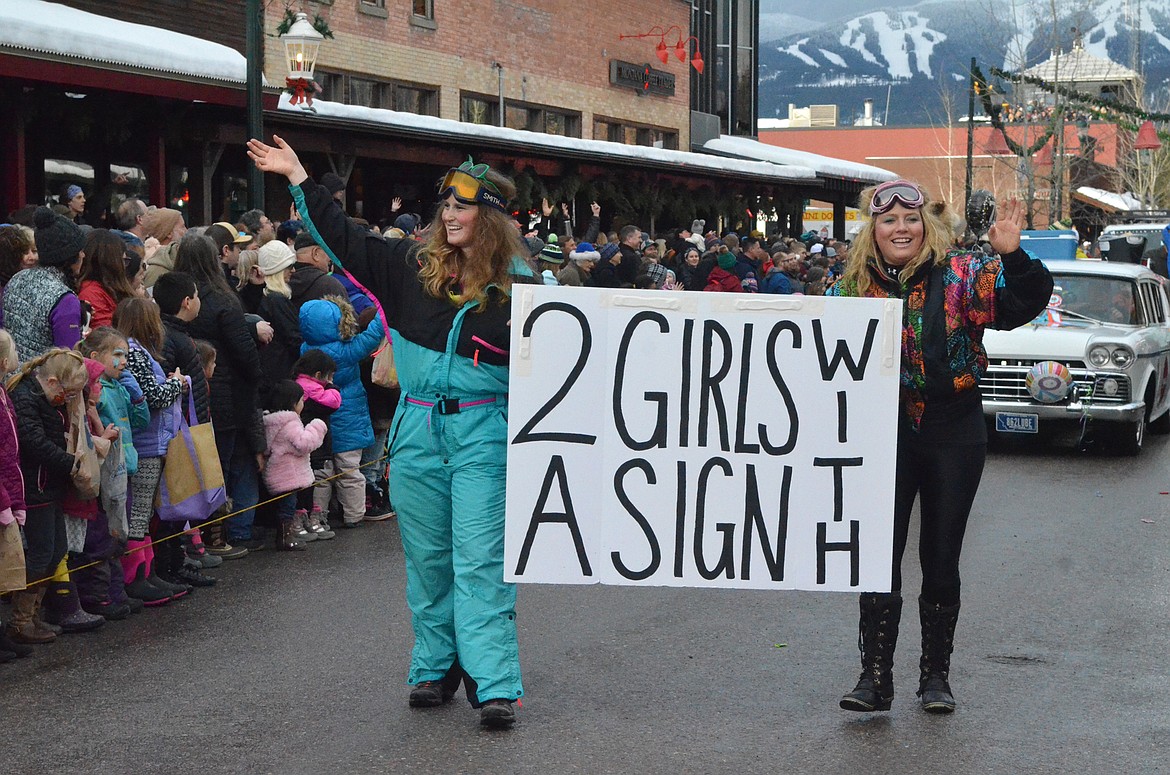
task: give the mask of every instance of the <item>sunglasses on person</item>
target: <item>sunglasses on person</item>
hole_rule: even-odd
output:
[[[925,203],[925,199],[920,188],[913,183],[903,180],[896,180],[884,183],[878,186],[873,195],[869,207],[871,215],[879,215],[888,211],[896,204],[901,204],[905,207],[912,209],[921,208]]]
[[[475,164],[470,158],[458,167],[449,170],[439,187],[439,200],[443,199],[452,194],[457,200],[466,204],[485,204],[507,213],[507,203],[493,182],[485,178],[490,167],[486,164]]]

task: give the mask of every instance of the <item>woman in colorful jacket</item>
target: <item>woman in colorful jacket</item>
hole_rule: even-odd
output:
[[[982,339],[985,328],[1011,329],[1030,321],[1046,307],[1053,285],[1048,269],[1019,249],[1024,207],[1017,201],[1010,202],[988,235],[997,256],[954,249],[954,231],[945,223],[946,205],[934,201],[915,183],[897,179],[862,192],[859,207],[870,216],[855,239],[843,277],[829,290],[828,295],[904,299],[895,495],[892,592],[861,594],[859,644],[863,669],[856,687],[839,701],[842,709],[860,711],[889,710],[893,696],[892,665],[902,605],[900,569],[914,500],[921,496],[920,556],[924,581],[919,601],[922,641],[918,695],[926,712],[951,713],[956,706],[948,681],[953,638],[960,605],[959,561],[966,524],[983,470],[987,439],[978,384],[988,365]]]
[[[286,176],[305,225],[378,300],[391,327],[402,394],[390,435],[391,481],[406,556],[407,594],[415,636],[410,672],[410,704],[419,708],[447,703],[464,677],[469,698],[486,727],[510,727],[515,720],[514,702],[522,696],[515,618],[515,587],[503,581],[510,287],[517,274],[539,282],[518,257],[525,253],[507,207],[516,190],[512,182],[484,165],[465,164],[449,171],[439,189],[440,204],[431,238],[423,245],[407,240],[383,240],[349,221],[326,189],[311,180],[292,149],[277,136],[273,147],[251,139],[248,153],[260,169]]]

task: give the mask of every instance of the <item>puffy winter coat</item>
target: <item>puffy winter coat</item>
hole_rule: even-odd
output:
[[[120,442],[123,450],[124,460],[127,476],[136,473],[138,468],[138,455],[133,443],[135,430],[145,429],[151,420],[150,411],[144,397],[135,402],[131,400],[129,393],[119,382],[104,376],[100,378],[101,388],[97,409],[100,418],[103,424],[116,424],[120,431]]]
[[[339,335],[340,309],[333,302],[322,300],[307,301],[300,309],[300,324],[303,341],[301,352],[316,348],[331,356],[337,365],[333,383],[342,395],[342,404],[331,418],[330,427],[334,452],[338,453],[366,448],[374,441],[366,394],[360,378],[359,364],[362,359],[370,356],[382,341],[383,327],[380,317],[375,317],[366,329],[348,341],[341,341]]]
[[[322,442],[328,429],[324,421],[317,419],[311,420],[307,425],[303,424],[300,415],[293,411],[268,412],[263,416],[268,449],[268,459],[262,476],[270,493],[277,494],[290,492],[312,486],[314,482],[314,476],[310,462],[310,455]]]
[[[0,386],[0,525],[8,522],[4,515],[11,515],[18,523],[23,524],[25,515],[24,484],[20,466],[19,447],[15,411],[13,404],[7,393]]]
[[[25,488],[25,501],[29,508],[61,500],[69,484],[75,458],[66,451],[66,438],[67,422],[62,410],[50,404],[35,376],[27,375],[12,389],[11,397],[17,420],[17,431],[20,442],[19,457]]]

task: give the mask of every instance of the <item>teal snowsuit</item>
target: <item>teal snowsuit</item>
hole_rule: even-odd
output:
[[[391,457],[390,481],[406,559],[407,594],[415,640],[407,683],[435,681],[465,673],[469,699],[476,708],[491,699],[516,699],[523,696],[515,622],[515,586],[504,582],[504,527],[510,298],[493,288],[483,311],[473,302],[460,306],[427,295],[418,279],[417,243],[406,240],[384,240],[351,223],[326,190],[309,179],[291,190],[307,227],[379,301],[391,331],[395,360],[402,392],[388,439]],[[532,275],[531,271],[514,262],[514,273]]]

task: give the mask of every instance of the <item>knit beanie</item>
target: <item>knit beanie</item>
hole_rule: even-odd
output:
[[[607,243],[601,247],[599,252],[600,260],[607,262],[611,260],[620,250],[620,246],[616,243]]]
[[[564,254],[559,244],[555,234],[550,234],[548,242],[540,252],[539,257],[542,260],[550,263],[561,264],[564,262]]]
[[[530,256],[535,257],[540,256],[545,247],[545,242],[537,237],[527,237],[523,239],[529,252]]]
[[[319,182],[323,186],[328,190],[330,194],[334,194],[338,192],[346,190],[346,183],[340,176],[332,172],[327,172],[321,178]]]
[[[667,278],[667,268],[659,264],[650,264],[645,267],[645,274],[651,278],[655,284],[655,288],[662,288]]]
[[[736,261],[735,253],[728,251],[718,255],[717,260],[719,267],[730,272],[735,265]]]
[[[40,265],[59,268],[73,264],[77,259],[85,244],[85,235],[78,226],[66,218],[56,214],[47,207],[40,207],[34,212],[35,239]]]
[[[694,219],[689,230],[692,234],[698,234],[702,236],[705,225],[705,219]]]
[[[148,236],[153,237],[161,242],[170,238],[175,228],[183,217],[179,211],[169,208],[155,208],[147,211],[142,220],[143,227]]]
[[[591,243],[586,242],[582,242],[577,244],[577,248],[570,253],[571,260],[579,262],[584,261],[592,261],[596,262],[601,260],[601,256]]]
[[[276,274],[296,264],[296,254],[292,248],[285,243],[278,240],[271,240],[258,250],[258,265],[261,272],[265,277]]]

